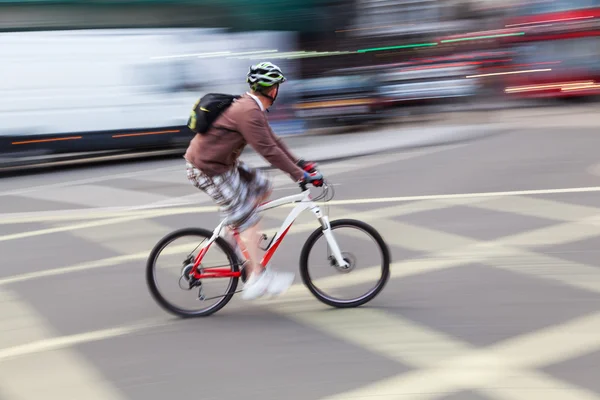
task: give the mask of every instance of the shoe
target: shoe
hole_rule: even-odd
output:
[[[241,296],[243,300],[253,300],[258,298],[266,294],[271,284],[273,277],[269,271],[265,270],[259,274],[252,274],[246,282],[243,290]]]
[[[287,291],[291,287],[293,283],[295,278],[295,274],[291,273],[274,271],[269,268],[266,271],[272,275],[270,283],[268,286],[267,293],[274,296],[280,295]]]

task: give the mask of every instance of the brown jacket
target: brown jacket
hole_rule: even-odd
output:
[[[192,140],[185,154],[184,158],[200,170],[209,176],[225,173],[233,168],[244,147],[248,144],[272,165],[290,175],[291,179],[298,180],[303,177],[303,170],[296,165],[297,160],[271,129],[265,114],[255,100],[246,93],[241,98],[237,100],[215,120],[211,128],[203,135],[197,134]]]

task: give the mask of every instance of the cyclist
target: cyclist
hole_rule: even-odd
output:
[[[210,129],[203,135],[198,134],[192,139],[184,156],[186,161],[187,177],[193,185],[207,194],[219,205],[223,217],[228,218],[228,229],[238,229],[241,239],[248,251],[249,259],[245,268],[248,273],[242,296],[245,300],[255,299],[267,293],[274,295],[281,294],[291,286],[295,277],[293,273],[278,272],[261,266],[260,253],[260,216],[256,211],[258,206],[268,198],[272,191],[272,185],[267,176],[259,170],[251,167],[239,160],[239,156],[247,144],[268,161],[271,165],[288,174],[290,178],[299,183],[322,185],[323,176],[312,168],[313,164],[294,157],[287,147],[274,133],[270,127],[265,113],[276,100],[280,85],[286,80],[280,68],[269,62],[263,62],[250,67],[246,78],[251,90],[240,97],[216,119]]]

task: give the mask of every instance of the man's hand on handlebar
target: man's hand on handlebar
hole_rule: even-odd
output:
[[[307,184],[311,184],[316,187],[321,187],[324,183],[324,178],[322,174],[317,170],[317,164],[313,162],[307,161],[301,159],[297,161],[297,165],[305,171],[304,176],[299,182],[300,185],[304,190]]]
[[[323,186],[324,180],[323,182],[324,178],[323,176],[320,172],[316,171],[309,173],[305,171],[303,179],[300,182],[301,185],[311,184],[316,187],[320,187]]]

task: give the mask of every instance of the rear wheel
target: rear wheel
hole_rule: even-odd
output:
[[[336,239],[343,257],[350,265],[346,268],[338,265],[324,236],[322,229],[315,230],[308,238],[302,250],[300,260],[300,271],[303,282],[314,296],[320,301],[333,307],[342,308],[358,307],[367,303],[373,299],[383,290],[390,276],[390,256],[388,247],[379,233],[371,226],[361,221],[349,219],[341,219],[330,222],[332,233]],[[333,294],[342,289],[359,285],[370,279],[375,282],[365,290],[359,289],[358,294],[346,299]],[[375,259],[365,264],[369,267],[359,271],[356,270],[362,263],[357,254],[359,251]],[[325,270],[335,272],[335,276],[317,279],[316,275]],[[311,272],[308,268],[319,261],[323,261],[325,266]],[[325,251],[318,250],[318,242],[321,238],[324,243]],[[347,244],[342,244],[347,237],[353,239]],[[345,284],[342,280],[343,275],[349,278]],[[315,261],[309,258],[314,255]]]
[[[166,311],[183,318],[208,316],[220,310],[231,300],[236,291],[239,277],[235,276],[196,280],[190,273],[194,264],[195,258],[203,243],[212,237],[213,232],[198,228],[186,228],[168,234],[155,245],[148,258],[146,268],[146,281],[150,292],[154,300]],[[239,260],[230,245],[223,238],[218,237],[204,257],[199,267],[199,272],[206,273],[216,268],[233,272],[239,272]],[[195,296],[191,303],[193,307],[182,307],[169,300],[162,292],[158,280],[159,271],[163,271],[159,266],[158,258],[164,254],[174,257],[166,263],[168,267],[174,267],[172,271],[167,274],[167,281],[178,286],[180,295],[186,292]],[[225,289],[216,295],[207,294],[206,285],[216,282],[225,284]],[[220,260],[214,265],[210,262],[211,256],[220,251],[223,255]],[[185,238],[190,242],[189,246],[184,244],[176,246],[172,243]],[[217,300],[214,304],[208,305],[209,300]]]

